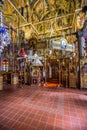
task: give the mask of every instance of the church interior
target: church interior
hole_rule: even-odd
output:
[[[0,0],[0,130],[87,130],[87,0]]]

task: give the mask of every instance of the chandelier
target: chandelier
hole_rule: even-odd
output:
[[[11,37],[9,33],[8,34],[8,30],[4,23],[4,18],[3,13],[4,12],[0,11],[0,57],[2,52],[3,52],[5,46],[6,47],[9,43],[10,45],[11,39]]]

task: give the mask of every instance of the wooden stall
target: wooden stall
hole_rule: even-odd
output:
[[[38,66],[31,66],[31,86],[40,86],[41,82],[41,74],[40,67]]]
[[[3,77],[4,76],[0,75],[0,90],[3,90]]]
[[[72,88],[76,88],[77,86],[77,78],[76,65],[71,62],[70,64],[69,62],[69,87]]]
[[[81,65],[81,73],[80,77],[81,81],[81,90],[83,88],[87,88],[87,63],[85,63],[85,65],[84,63],[82,67]]]

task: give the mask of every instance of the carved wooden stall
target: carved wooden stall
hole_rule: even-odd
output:
[[[82,65],[81,66],[80,72],[81,72],[80,78],[81,82],[81,90],[83,88],[87,88],[87,60],[83,62],[86,62]]]
[[[72,88],[76,88],[77,82],[77,78],[76,65],[71,62],[70,64],[69,62],[69,87]]]
[[[31,66],[31,86],[40,86],[41,80],[41,74],[40,67],[38,66]]]

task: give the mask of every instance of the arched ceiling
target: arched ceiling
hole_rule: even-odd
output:
[[[76,11],[80,10],[83,5],[83,4],[87,4],[87,0],[4,0],[4,13],[6,22],[11,23],[13,27],[23,29],[25,32],[27,38],[28,38],[33,34],[40,38],[53,37],[54,35],[54,37],[58,35],[75,32],[75,21],[76,17],[75,15]]]

